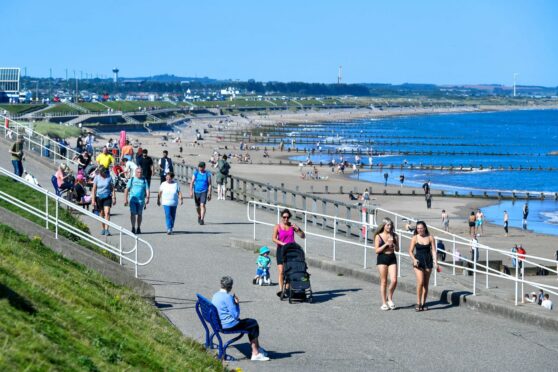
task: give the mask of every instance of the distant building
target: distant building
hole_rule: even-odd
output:
[[[19,101],[20,81],[20,68],[12,68],[0,67],[0,102],[15,102]]]

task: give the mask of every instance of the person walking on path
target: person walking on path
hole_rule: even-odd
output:
[[[128,181],[124,195],[124,206],[130,205],[130,217],[132,229],[132,233],[137,234],[141,234],[142,213],[149,203],[150,193],[146,179],[143,177],[142,168],[136,168],[134,177],[131,177]]]
[[[476,235],[476,218],[474,210],[473,212],[472,210],[468,218],[469,232],[470,236],[472,236]]]
[[[110,212],[111,208],[116,202],[116,193],[114,190],[114,186],[108,170],[102,166],[99,170],[99,174],[95,176],[93,182],[92,195],[94,196],[92,202],[93,210],[97,210],[100,216],[104,218],[105,220],[110,221]],[[101,235],[105,235],[110,236],[111,234],[106,223],[101,222],[102,232],[101,230]]]
[[[194,197],[197,212],[198,216],[198,222],[200,225],[204,225],[205,216],[206,212],[206,203],[211,200],[211,194],[212,190],[211,181],[211,174],[206,171],[206,166],[205,162],[200,162],[198,165],[198,170],[194,171],[193,177],[190,183],[190,197]]]
[[[281,213],[281,219],[279,223],[275,225],[272,236],[272,241],[277,244],[276,258],[277,258],[278,275],[279,291],[276,293],[280,297],[283,290],[283,246],[287,244],[295,242],[294,234],[296,233],[300,238],[305,239],[305,232],[299,227],[290,221],[292,214],[288,209],[284,209]]]
[[[220,281],[221,289],[212,296],[212,303],[217,309],[222,328],[228,331],[248,331],[248,336],[252,352],[251,361],[268,361],[271,359],[266,356],[266,352],[259,344],[259,323],[254,319],[248,318],[240,319],[239,299],[235,294],[231,294],[233,283],[233,279],[228,276],[223,276]]]
[[[129,140],[126,140],[124,145],[121,150],[121,157],[128,160],[132,160],[133,158],[134,151],[133,150],[133,146],[131,145]]]
[[[393,223],[389,218],[385,218],[374,234],[374,241],[375,251],[377,255],[377,266],[380,277],[380,292],[382,303],[381,310],[394,310],[396,307],[393,301],[393,295],[397,285],[397,260],[395,252],[399,252],[399,247]],[[389,292],[387,289],[387,284],[388,274],[390,279]]]
[[[143,176],[144,176],[147,182],[149,187],[150,187],[152,174],[153,174],[153,166],[154,162],[150,156],[148,156],[148,150],[143,148],[141,157],[139,157],[137,161],[137,165],[141,168],[143,172]]]
[[[174,169],[172,159],[168,157],[168,151],[164,149],[163,153],[163,157],[158,161],[160,180],[161,183],[165,182],[166,178],[166,174],[170,172],[174,172]]]
[[[438,269],[437,254],[435,240],[429,233],[428,229],[424,221],[418,221],[416,227],[413,238],[411,240],[409,250],[409,254],[412,260],[414,270],[416,278],[417,286],[416,292],[417,296],[417,302],[415,307],[415,311],[424,311],[428,310],[426,303],[428,292],[430,276],[433,268]]]
[[[230,165],[227,161],[227,155],[223,155],[223,156],[217,163],[217,168],[218,170],[216,178],[217,185],[218,191],[218,200],[226,200],[226,180],[229,174],[230,169]]]
[[[529,210],[528,203],[526,202],[523,207],[522,211],[523,217],[522,226],[523,224],[523,229],[526,230],[527,228],[527,220],[529,212]]]
[[[169,172],[166,176],[166,181],[161,184],[159,189],[157,201],[158,206],[163,206],[165,214],[166,226],[168,235],[173,234],[177,207],[180,200],[180,205],[183,205],[183,196],[179,184],[174,181],[174,172]]]
[[[476,215],[476,235],[484,235],[484,213],[480,210],[482,209],[478,209]]]
[[[504,226],[505,236],[508,237],[509,218],[509,217],[508,213],[505,209],[503,217]]]
[[[449,217],[448,213],[444,210],[442,210],[441,219],[444,231],[449,232]]]
[[[21,177],[23,173],[23,160],[24,156],[23,147],[23,136],[18,136],[16,140],[12,145],[10,149],[12,164],[14,170],[14,174]]]
[[[108,148],[106,146],[102,148],[102,153],[100,154],[96,157],[96,161],[100,166],[105,168],[105,169],[109,170],[111,165],[115,163],[115,159],[114,158],[109,152]]]

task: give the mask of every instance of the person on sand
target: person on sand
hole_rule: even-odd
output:
[[[476,234],[479,235],[484,235],[484,215],[480,208],[479,210],[478,208],[476,215]]]
[[[442,210],[441,219],[444,231],[449,232],[449,217],[448,213],[444,210]]]
[[[473,212],[472,210],[468,218],[469,231],[469,235],[472,236],[476,235],[476,228],[475,230],[476,224],[476,218],[474,210]]]
[[[377,266],[380,277],[380,292],[382,303],[381,310],[394,310],[396,307],[393,301],[393,295],[397,285],[397,260],[395,252],[399,252],[399,246],[393,223],[389,218],[385,218],[374,234],[374,241],[375,251],[377,255]],[[390,279],[389,291],[387,291],[387,284],[388,274]]]
[[[434,237],[430,235],[427,227],[425,221],[418,221],[416,227],[413,238],[411,240],[409,248],[409,256],[411,257],[416,278],[417,286],[416,290],[417,298],[417,302],[415,307],[415,311],[424,311],[428,310],[426,303],[428,292],[430,276],[433,268],[438,269],[437,253],[435,241]]]
[[[505,210],[504,213],[503,218],[504,226],[505,236],[508,237],[509,220],[509,216],[507,210]]]
[[[292,214],[288,209],[284,209],[281,213],[281,219],[279,223],[275,225],[272,237],[272,241],[277,244],[276,259],[277,257],[278,276],[279,290],[276,295],[280,296],[283,289],[283,266],[282,247],[287,244],[295,242],[295,232],[300,238],[305,239],[305,234],[302,229],[290,221]]]
[[[228,276],[223,276],[220,281],[221,289],[212,296],[212,304],[216,307],[223,329],[230,331],[248,331],[248,336],[250,343],[252,352],[251,361],[270,361],[269,357],[267,357],[267,353],[259,344],[259,323],[254,319],[246,318],[240,320],[239,298],[234,294],[230,295],[233,285],[233,279]]]

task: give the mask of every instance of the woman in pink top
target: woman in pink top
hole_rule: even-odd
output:
[[[287,244],[295,242],[295,233],[303,239],[305,238],[305,234],[300,227],[289,221],[292,215],[288,209],[284,209],[281,213],[281,222],[274,227],[272,238],[273,242],[277,244],[276,259],[277,257],[278,276],[279,290],[276,295],[280,296],[283,289],[283,266],[282,247]]]

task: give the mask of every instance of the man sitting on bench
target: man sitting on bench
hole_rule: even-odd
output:
[[[215,293],[212,299],[212,303],[217,309],[221,323],[222,328],[228,331],[239,330],[245,330],[249,332],[248,335],[252,350],[251,361],[267,361],[269,360],[264,349],[259,347],[258,337],[259,335],[259,326],[257,320],[248,318],[244,319],[239,319],[240,312],[239,305],[239,300],[236,294],[230,294],[233,284],[233,279],[228,276],[224,276],[221,280],[221,290]]]

